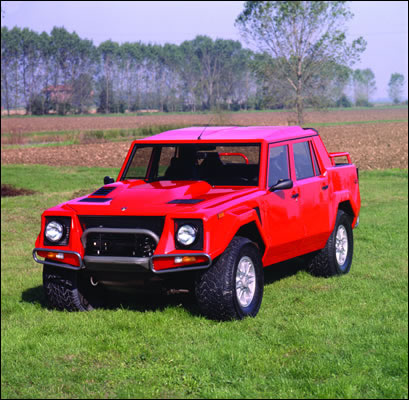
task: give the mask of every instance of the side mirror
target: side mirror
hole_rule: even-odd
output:
[[[293,186],[293,181],[290,179],[280,179],[277,183],[269,188],[269,191],[274,192],[272,191],[280,190],[291,189]]]
[[[108,176],[105,176],[104,179],[104,185],[112,183],[114,183],[114,179]]]

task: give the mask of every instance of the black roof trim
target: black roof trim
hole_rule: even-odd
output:
[[[318,134],[319,136],[319,132],[314,128],[310,127],[301,128],[304,130],[312,130]]]

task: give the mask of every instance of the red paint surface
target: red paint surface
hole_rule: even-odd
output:
[[[47,247],[51,250],[74,250],[84,257],[84,249],[80,240],[82,232],[77,215],[148,216],[166,216],[164,228],[154,255],[174,255],[188,253],[206,253],[213,259],[222,253],[242,226],[249,224],[256,227],[264,245],[263,262],[265,266],[323,248],[334,226],[338,207],[341,202],[348,202],[354,214],[353,227],[360,211],[360,198],[356,167],[352,164],[333,167],[331,158],[340,155],[349,157],[349,153],[337,153],[330,158],[319,135],[313,130],[305,130],[299,127],[211,127],[207,128],[197,127],[175,130],[133,142],[115,184],[105,185],[116,189],[107,196],[113,199],[105,203],[82,203],[78,201],[86,196],[75,199],[47,210],[42,214],[42,227],[35,246],[44,248],[44,225],[46,216],[68,216],[72,218],[70,237],[68,245]],[[203,181],[163,181],[150,183],[134,179],[119,181],[135,143],[261,143],[259,186],[213,186]],[[267,183],[269,156],[269,148],[271,144],[288,146],[289,168],[290,177],[293,181],[293,188],[270,192]],[[201,219],[203,223],[203,250],[177,250],[175,244],[174,219]],[[307,179],[296,180],[292,145],[300,141],[310,141],[310,148],[315,152],[321,174]],[[180,267],[170,258],[156,259],[155,264],[159,269]],[[198,204],[167,204],[173,199],[202,199]],[[65,261],[77,266],[76,257],[66,257]],[[260,212],[261,221],[256,211],[257,207]],[[202,131],[201,139],[197,139]]]

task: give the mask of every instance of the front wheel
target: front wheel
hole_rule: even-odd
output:
[[[60,310],[75,311],[89,311],[102,305],[102,299],[103,297],[101,288],[92,286],[90,282],[90,277],[83,271],[77,271],[56,267],[45,264],[43,270],[43,287],[46,298],[51,308],[55,308]]]
[[[309,262],[308,269],[311,274],[318,276],[328,277],[336,275],[340,275],[348,273],[351,267],[353,254],[353,243],[352,218],[347,214],[341,210],[339,210],[337,216],[335,226],[326,244],[325,248],[313,254]]]
[[[248,316],[253,317],[257,315],[262,301],[264,284],[264,274],[259,249],[249,240],[242,237],[235,237],[224,252],[210,268],[198,274],[195,286],[195,293],[200,308],[203,314],[212,319],[222,320],[241,319]]]

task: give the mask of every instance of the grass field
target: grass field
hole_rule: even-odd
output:
[[[41,267],[32,260],[31,252],[40,227],[40,215],[44,209],[100,187],[104,175],[116,176],[118,168],[103,168],[2,165],[2,182],[37,191],[36,195],[1,198],[1,261],[2,398],[319,398],[408,398],[408,170],[361,171],[360,176],[362,203],[360,227],[355,231],[355,253],[351,272],[345,276],[328,279],[312,277],[303,270],[299,260],[271,266],[265,270],[265,294],[259,315],[254,319],[223,323],[205,320],[190,296],[129,296],[107,308],[88,313],[70,313],[47,310],[43,296]]]

